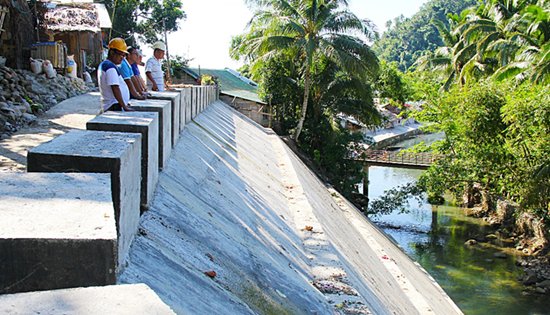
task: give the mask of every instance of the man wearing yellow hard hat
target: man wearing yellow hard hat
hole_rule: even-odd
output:
[[[118,67],[121,63],[124,57],[128,54],[127,50],[127,46],[125,42],[122,38],[114,38],[109,42],[107,59],[99,65],[98,76],[99,87],[101,96],[101,111],[133,111],[129,104],[130,94],[128,87],[125,82]]]
[[[164,75],[161,62],[164,57],[166,49],[165,44],[161,41],[157,41],[159,42],[154,43],[152,48],[154,49],[153,56],[147,60],[145,68],[148,89],[155,91],[165,91]]]

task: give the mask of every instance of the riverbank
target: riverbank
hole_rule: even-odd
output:
[[[422,125],[418,123],[411,123],[404,125],[398,125],[391,128],[380,129],[374,130],[370,130],[364,133],[365,138],[371,138],[374,142],[369,148],[377,149],[392,145],[396,143],[404,140],[411,137],[422,133],[421,129]]]
[[[526,266],[521,265],[525,258],[534,265],[529,267],[538,275],[544,275],[543,271],[534,266],[539,258],[522,257],[511,243],[508,248],[503,246],[500,234],[486,220],[466,216],[465,209],[447,203],[437,206],[429,204],[425,199],[420,203],[412,197],[407,213],[395,213],[371,218],[384,232],[392,237],[412,259],[416,261],[426,269],[467,315],[477,315],[492,313],[506,315],[529,314],[545,314],[550,304],[541,289],[536,290],[536,285],[525,287],[521,280]],[[421,170],[375,166],[369,168],[369,196],[374,200],[383,195],[386,190],[414,181],[422,174]],[[477,240],[475,245],[468,245],[467,240]]]

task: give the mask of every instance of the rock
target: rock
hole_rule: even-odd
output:
[[[541,294],[546,294],[547,290],[544,288],[540,287],[536,287],[535,292]]]
[[[34,115],[29,113],[25,113],[22,115],[22,119],[24,123],[29,124],[35,121],[38,118]]]
[[[530,286],[536,284],[538,279],[537,278],[536,274],[529,272],[522,280],[523,284],[527,286]]]
[[[477,241],[474,239],[470,239],[466,241],[465,244],[465,245],[469,246],[473,246],[477,244]]]
[[[0,118],[0,128],[1,134],[9,133],[17,130],[17,127],[31,122],[36,120],[36,116],[32,115],[33,108],[31,104],[36,105],[35,110],[36,113],[44,112],[59,102],[71,97],[84,93],[88,91],[86,84],[80,79],[68,79],[58,75],[52,79],[47,79],[42,75],[36,75],[30,71],[21,69],[13,70],[7,67],[0,67]]]
[[[537,287],[546,288],[544,289],[549,289],[550,287],[550,280],[544,280],[544,281],[537,283],[536,284]]]
[[[509,256],[506,253],[502,252],[497,252],[493,254],[493,257],[503,259],[507,258]]]

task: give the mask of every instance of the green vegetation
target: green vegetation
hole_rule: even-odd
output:
[[[190,60],[185,58],[185,57],[178,55],[174,55],[176,56],[171,56],[170,61],[171,76],[175,79],[183,79],[186,74],[185,70],[188,66]],[[162,67],[163,71],[167,71],[168,66],[168,62],[165,58],[162,63]]]
[[[354,189],[353,185],[360,180],[361,164],[347,158],[350,150],[360,137],[351,135],[340,127],[334,117],[341,112],[354,116],[368,124],[377,124],[381,119],[373,104],[373,85],[378,69],[378,60],[368,46],[355,34],[373,38],[374,34],[369,25],[359,19],[347,9],[346,0],[304,0],[262,1],[248,1],[255,12],[254,17],[247,32],[233,38],[231,54],[234,58],[243,58],[250,64],[246,68],[252,78],[260,83],[260,96],[267,102],[274,105],[275,129],[282,134],[291,133],[299,146],[342,193],[349,197]]]
[[[136,39],[133,34],[137,34],[143,40],[148,43],[152,43],[158,40],[163,39],[162,35],[164,31],[171,32],[179,30],[178,21],[186,17],[185,13],[181,10],[182,2],[179,0],[164,0],[160,1],[154,0],[147,0],[143,1],[133,0],[106,0],[104,2],[111,17],[113,25],[110,37],[123,37],[129,45],[136,46]]]
[[[374,33],[367,25],[348,10],[341,7],[347,7],[347,1],[338,0],[303,1],[293,0],[250,0],[255,15],[247,33],[233,39],[232,56],[237,57],[244,56],[253,66],[252,70],[260,68],[268,61],[282,52],[293,56],[300,75],[299,79],[304,90],[300,116],[293,138],[298,142],[308,110],[312,85],[312,76],[320,59],[327,59],[342,71],[364,80],[371,76],[375,75],[378,70],[378,61],[375,55],[363,41],[352,34],[357,33],[371,39]]]
[[[407,88],[412,99],[424,100],[423,110],[415,115],[417,119],[429,123],[428,131],[444,131],[445,139],[431,146],[431,150],[441,155],[441,159],[422,176],[418,186],[434,197],[450,191],[459,197],[476,185],[480,187],[483,207],[489,210],[493,209],[497,198],[504,198],[518,203],[523,211],[531,211],[545,218],[549,218],[550,204],[550,105],[549,87],[550,55],[548,51],[550,34],[550,3],[543,1],[515,1],[494,0],[484,1],[458,15],[449,15],[448,24],[434,22],[442,37],[442,45],[416,60],[416,70],[403,76],[404,82],[410,83]],[[393,196],[401,196],[400,192],[407,192],[411,187],[405,187],[399,192],[393,192]]]
[[[376,41],[373,47],[379,58],[391,62],[396,62],[401,71],[405,71],[410,68],[419,57],[428,51],[432,51],[443,44],[435,24],[429,21],[442,21],[443,25],[448,25],[448,14],[454,14],[459,13],[466,8],[477,3],[477,0],[432,0],[423,5],[419,12],[410,18],[398,17],[387,23],[387,30],[383,35],[380,40]]]

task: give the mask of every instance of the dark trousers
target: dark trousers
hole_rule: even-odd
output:
[[[111,107],[110,107],[105,111],[122,111],[122,108],[120,104],[118,103],[111,105]]]

